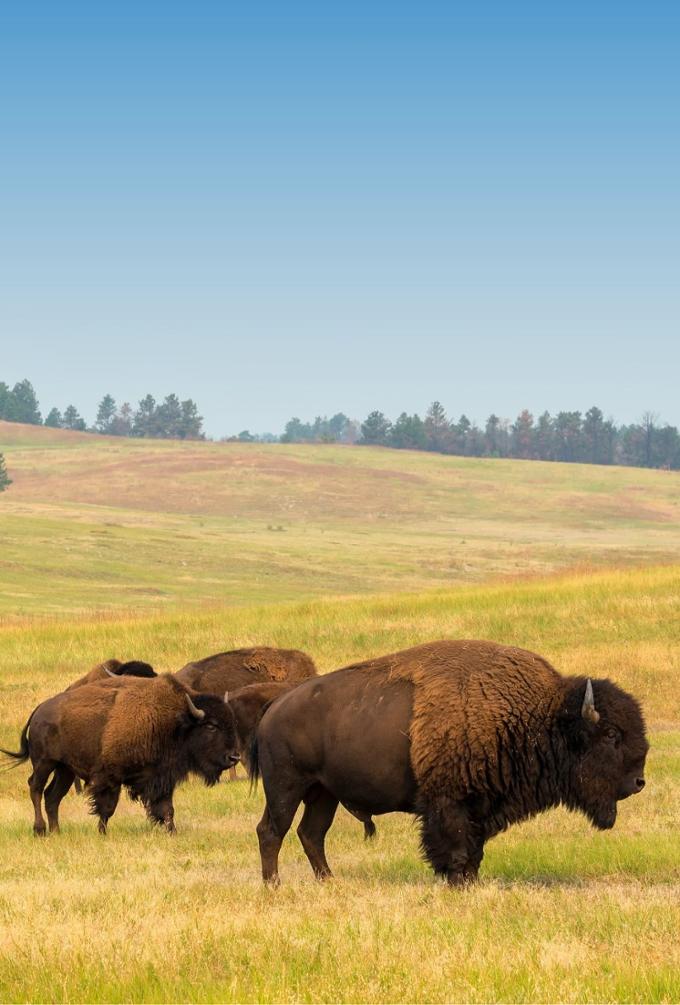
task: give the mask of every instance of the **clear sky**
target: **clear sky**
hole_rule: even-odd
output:
[[[453,414],[515,416],[519,410],[587,409],[594,402],[619,421],[635,421],[647,408],[680,425],[680,59],[680,4],[654,2],[486,3],[315,3],[156,2],[78,3],[3,3],[0,22],[0,380],[32,379],[44,410],[74,402],[90,422],[105,391],[120,401],[173,392],[197,400],[211,434],[281,430],[287,418],[340,411],[361,419],[371,410],[423,412],[435,397]]]

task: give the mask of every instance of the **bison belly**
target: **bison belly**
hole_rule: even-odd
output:
[[[345,674],[341,677],[334,674],[304,683],[279,699],[266,714],[258,732],[263,779],[267,790],[290,776],[302,787],[320,783],[350,810],[375,815],[396,811],[414,812],[417,786],[411,769],[409,730],[412,708],[411,685],[367,680],[366,675]]]

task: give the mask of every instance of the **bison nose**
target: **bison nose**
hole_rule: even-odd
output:
[[[641,778],[636,778],[635,783],[636,787],[636,791],[639,792],[645,787],[645,779],[640,777]]]

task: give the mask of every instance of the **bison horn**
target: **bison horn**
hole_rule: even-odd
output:
[[[225,704],[229,704],[228,703],[229,690],[225,691],[224,700]]]
[[[106,667],[102,667],[107,675],[111,677],[117,677],[118,675]]]
[[[191,698],[189,694],[186,694],[186,698],[187,704],[191,713],[196,719],[201,720],[205,717],[205,711],[196,707]]]
[[[593,723],[598,723],[600,716],[595,707],[593,688],[591,679],[588,678],[583,702],[581,712],[583,718]]]

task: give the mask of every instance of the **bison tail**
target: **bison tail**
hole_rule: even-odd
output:
[[[257,732],[255,731],[249,747],[247,758],[247,769],[250,782],[251,791],[255,789],[259,780],[260,774],[259,768]]]
[[[6,767],[16,767],[20,764],[28,760],[29,756],[29,748],[28,733],[30,723],[36,709],[34,709],[26,723],[22,731],[20,739],[20,749],[16,752],[7,750],[0,747],[0,753],[13,760],[16,763],[6,765]]]
[[[374,839],[376,834],[376,827],[372,819],[369,819],[364,822],[364,840],[369,841]]]

